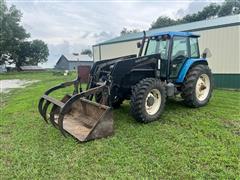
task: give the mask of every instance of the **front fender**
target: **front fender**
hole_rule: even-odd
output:
[[[184,63],[182,68],[181,68],[180,72],[176,81],[176,83],[181,83],[183,82],[186,75],[191,66],[197,63],[198,64],[208,64],[206,59],[201,58],[197,59],[193,59],[189,58],[191,59],[187,59],[185,63]]]

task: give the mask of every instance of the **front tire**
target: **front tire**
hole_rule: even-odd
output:
[[[132,90],[132,94],[130,103],[131,107],[131,112],[133,116],[137,121],[147,123],[147,122],[151,122],[159,118],[163,111],[165,106],[166,98],[166,90],[164,85],[161,81],[161,80],[153,78],[146,78],[141,81],[136,85],[134,86]]]
[[[187,74],[184,81],[181,95],[184,100],[184,102],[187,106],[194,107],[200,107],[206,105],[209,101],[211,97],[213,88],[212,74],[210,68],[206,65],[196,65],[191,68]]]

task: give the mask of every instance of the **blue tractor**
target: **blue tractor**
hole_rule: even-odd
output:
[[[99,61],[95,62],[90,72],[89,79],[86,90],[82,92],[81,83],[81,76],[71,82],[67,82],[52,88],[45,92],[39,103],[39,110],[44,119],[47,120],[46,114],[49,104],[53,104],[49,117],[53,125],[58,126],[62,132],[66,131],[81,141],[84,141],[107,136],[113,132],[112,121],[108,121],[113,117],[108,113],[111,108],[118,108],[124,100],[130,100],[130,107],[132,115],[137,121],[147,123],[159,119],[164,109],[167,97],[171,97],[180,94],[185,104],[191,107],[200,107],[206,105],[209,101],[211,97],[213,87],[212,74],[206,59],[210,52],[206,49],[200,56],[198,41],[199,36],[189,32],[163,32],[148,36],[144,33],[142,41],[137,44],[139,51],[138,55],[132,55]],[[65,87],[70,85],[74,85],[74,90],[72,95],[67,95],[60,102],[48,96],[54,90]],[[83,125],[90,130],[84,130],[85,134],[80,132]],[[100,108],[105,108],[105,111],[98,112]]]

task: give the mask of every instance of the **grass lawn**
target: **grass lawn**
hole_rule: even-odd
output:
[[[58,76],[53,76],[52,73],[44,72],[46,73],[25,73],[0,75],[0,79],[27,79],[42,80],[24,89],[13,90],[7,94],[2,94],[1,107],[0,130],[0,175],[1,179],[50,179],[54,178],[58,179],[103,178],[109,177],[116,178],[134,178],[149,177],[161,179],[191,179],[196,178],[213,179],[238,179],[240,170],[239,160],[240,154],[240,92],[234,91],[215,90],[211,101],[207,106],[197,109],[185,107],[180,100],[168,100],[165,110],[159,121],[148,124],[142,124],[135,121],[129,114],[129,105],[126,101],[121,108],[114,111],[114,121],[115,135],[109,138],[92,141],[85,143],[79,143],[71,137],[65,138],[61,135],[59,131],[44,122],[38,113],[37,106],[39,98],[45,90],[65,80],[69,80],[74,78],[74,74],[68,77]],[[54,96],[60,97],[60,92]]]

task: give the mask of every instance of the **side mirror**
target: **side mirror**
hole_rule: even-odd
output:
[[[210,50],[208,49],[210,48],[205,48],[202,54],[202,57],[205,58],[210,58],[212,55]]]
[[[137,42],[137,48],[141,48],[142,44],[141,42]]]

